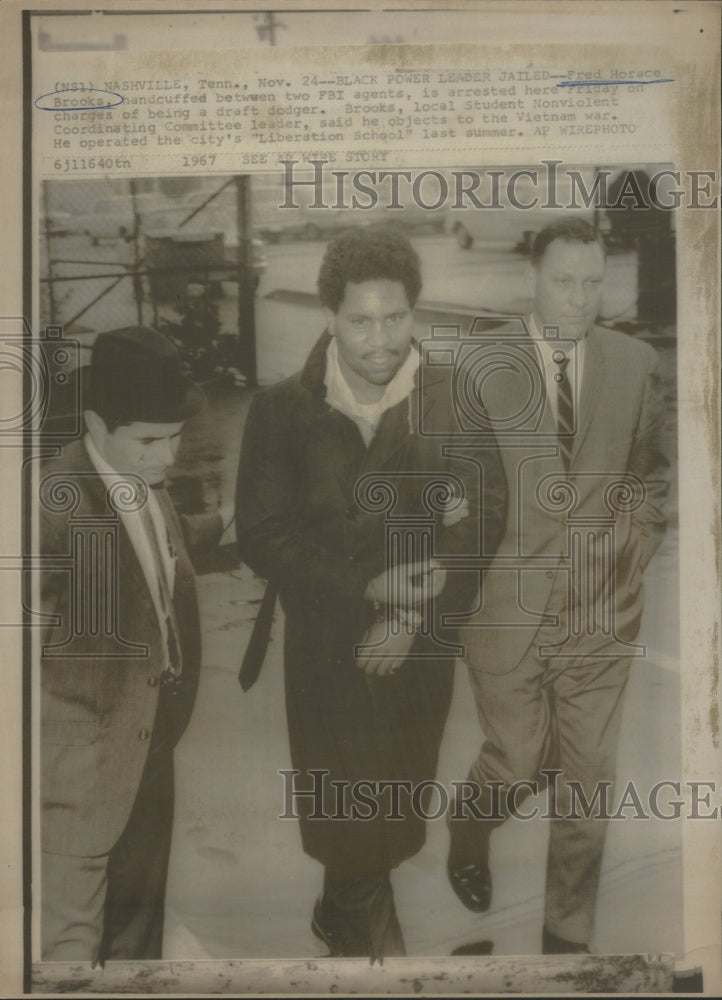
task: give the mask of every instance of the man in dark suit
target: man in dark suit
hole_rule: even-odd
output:
[[[498,453],[492,446],[467,461],[442,446],[452,427],[450,382],[447,369],[430,369],[421,383],[419,353],[413,341],[413,311],[421,286],[418,256],[401,232],[383,227],[354,231],[328,246],[317,282],[328,325],[301,372],[255,396],[244,433],[236,501],[237,537],[242,558],[277,589],[284,609],[286,701],[295,792],[318,790],[318,797],[294,795],[304,850],[324,865],[324,888],[314,910],[312,928],[335,955],[382,957],[405,953],[389,879],[390,871],[421,848],[425,836],[423,782],[433,779],[451,692],[454,660],[453,631],[443,624],[443,614],[468,608],[478,587],[478,575],[430,569],[429,556],[475,556],[494,551],[503,526],[505,489]],[[438,503],[439,493],[455,499],[445,517]],[[396,781],[398,802],[389,798]]]
[[[595,230],[585,221],[566,217],[540,232],[532,256],[533,313],[523,325],[507,327],[488,348],[481,395],[500,446],[510,493],[507,531],[483,583],[481,606],[473,627],[462,634],[485,742],[469,776],[476,799],[451,815],[450,883],[468,908],[482,913],[490,904],[489,838],[492,830],[520,805],[529,788],[516,788],[516,803],[505,794],[517,782],[537,782],[543,769],[555,769],[553,805],[561,819],[552,819],[548,861],[543,952],[587,951],[590,944],[607,822],[599,816],[570,816],[570,783],[577,782],[589,803],[606,781],[612,783],[625,686],[633,658],[644,650],[635,644],[643,608],[642,575],[662,539],[669,466],[659,447],[662,396],[658,360],[653,348],[620,332],[595,326],[605,273],[605,249]]]
[[[43,960],[152,959],[161,955],[165,887],[173,813],[173,749],[188,723],[196,693],[201,654],[197,596],[188,547],[215,544],[223,528],[220,514],[179,519],[162,484],[175,458],[184,422],[204,405],[203,393],[183,375],[180,356],[170,340],[151,328],[133,327],[100,334],[95,343],[83,400],[86,434],[41,470],[39,497],[42,608],[48,620],[41,639],[41,901]]]

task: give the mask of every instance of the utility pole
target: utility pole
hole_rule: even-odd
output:
[[[271,46],[276,45],[276,29],[287,27],[283,22],[277,20],[273,11],[269,11],[262,14],[263,22],[255,28],[259,37],[262,41],[267,39]],[[258,15],[254,15],[255,21]]]

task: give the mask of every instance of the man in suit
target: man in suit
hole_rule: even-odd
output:
[[[443,614],[470,607],[479,577],[430,569],[429,558],[494,552],[504,521],[505,485],[496,447],[477,452],[472,462],[446,452],[442,442],[451,429],[451,387],[446,369],[429,370],[420,382],[420,355],[413,341],[413,311],[421,286],[419,259],[407,239],[394,228],[370,228],[343,235],[326,249],[317,284],[328,327],[311,352],[302,372],[257,394],[249,412],[242,446],[236,504],[237,537],[242,558],[277,589],[285,612],[285,667],[286,701],[294,779],[293,790],[304,850],[324,865],[323,892],[314,908],[312,928],[335,955],[380,957],[406,953],[390,883],[390,871],[421,848],[425,837],[424,802],[414,791],[433,778],[452,689],[455,635],[443,622]],[[454,497],[454,511],[443,512],[431,496],[435,489]],[[399,793],[395,805],[390,796],[394,781]],[[363,793],[364,803],[353,799],[355,789]]]
[[[490,836],[533,788],[513,784],[548,779],[553,811],[548,855],[543,949],[544,953],[589,950],[607,822],[570,809],[570,783],[578,782],[589,803],[604,782],[613,781],[624,690],[633,658],[644,650],[635,644],[643,608],[642,575],[665,533],[664,507],[669,465],[659,448],[661,392],[657,355],[649,346],[622,333],[595,326],[605,274],[605,248],[594,229],[584,220],[566,217],[550,225],[537,235],[532,255],[533,312],[526,322],[500,331],[481,365],[480,393],[499,443],[510,493],[506,533],[483,583],[480,609],[471,627],[462,633],[485,742],[469,773],[468,804],[458,802],[450,820],[451,838],[448,871],[453,889],[468,908],[483,913],[491,902]]]
[[[41,638],[41,915],[43,960],[159,959],[162,943],[164,898],[173,813],[173,749],[188,723],[196,694],[201,650],[195,579],[187,547],[213,545],[223,531],[220,513],[179,519],[162,484],[174,461],[184,423],[204,406],[204,394],[183,375],[180,356],[172,341],[151,328],[131,327],[98,335],[89,370],[82,372],[85,435],[41,470],[39,498],[42,607],[48,623]]]

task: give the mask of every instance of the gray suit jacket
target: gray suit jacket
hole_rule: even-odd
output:
[[[549,606],[553,586],[559,598],[559,571],[574,582],[564,606],[581,611],[583,630],[592,621],[595,636],[578,638],[576,650],[597,649],[607,633],[611,649],[636,638],[643,605],[642,574],[666,531],[662,506],[668,489],[669,464],[659,448],[662,398],[657,354],[647,345],[617,331],[594,327],[588,335],[583,376],[578,394],[577,424],[568,476],[563,466],[554,422],[544,391],[536,393],[528,372],[539,369],[538,354],[532,342],[515,350],[524,363],[488,366],[494,377],[485,378],[481,393],[499,444],[509,491],[509,511],[505,536],[484,579],[479,607],[462,631],[470,668],[493,673],[507,673],[518,664],[532,644],[559,643],[566,629],[554,631],[554,612],[565,608]]]
[[[68,445],[63,456],[42,469],[40,491],[41,596],[46,625],[41,631],[41,830],[43,851],[80,856],[105,855],[119,838],[129,818],[147,757],[159,698],[159,676],[164,667],[163,645],[155,608],[138,558],[109,495],[108,484],[95,470],[81,441]],[[197,687],[200,662],[200,633],[194,573],[185,543],[214,545],[222,529],[219,515],[203,515],[198,519],[179,519],[165,490],[156,492],[177,557],[174,602],[183,657],[184,683],[180,694],[174,696],[170,744],[178,741],[189,720]],[[74,574],[72,567],[83,564],[84,572]]]

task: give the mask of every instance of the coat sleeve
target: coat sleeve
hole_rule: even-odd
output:
[[[468,453],[466,461],[458,456],[451,459],[450,470],[463,481],[469,508],[468,516],[442,530],[442,550],[445,555],[467,557],[472,565],[476,564],[477,570],[449,571],[445,587],[436,602],[435,615],[438,629],[442,627],[439,616],[459,614],[472,609],[478,594],[481,575],[485,564],[494,554],[504,534],[507,511],[507,484],[498,448],[494,440],[488,440],[472,448],[462,447],[458,451]]]
[[[193,561],[205,555],[217,545],[223,532],[223,523],[221,515],[215,512],[192,515],[180,514],[179,519],[186,548]]]
[[[273,583],[281,593],[299,593],[315,603],[337,599],[362,599],[368,580],[367,575],[352,553],[325,547],[309,538],[304,528],[301,506],[303,471],[294,443],[297,439],[292,407],[283,396],[284,387],[278,386],[257,394],[251,405],[244,432],[236,490],[236,532],[240,558],[258,574]]]
[[[664,509],[670,482],[670,463],[662,451],[661,439],[665,412],[662,380],[658,356],[652,351],[648,367],[640,415],[630,454],[629,471],[638,477],[643,485],[643,501],[633,515],[633,527],[639,534],[642,546],[641,569],[646,567],[662,541],[666,528]]]

